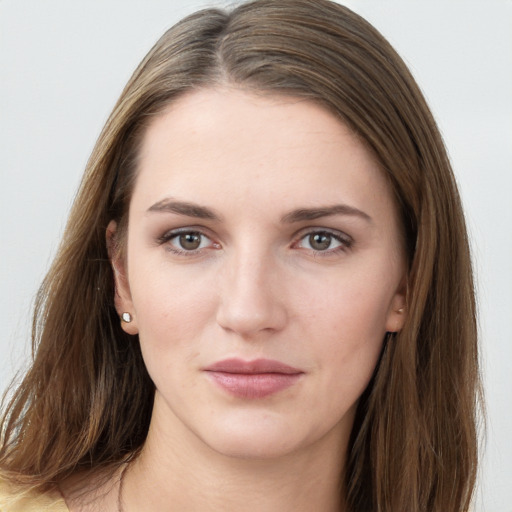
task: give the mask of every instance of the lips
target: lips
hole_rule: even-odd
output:
[[[303,371],[275,360],[263,359],[248,361],[234,358],[217,362],[204,369],[208,377],[218,386],[229,394],[239,398],[248,399],[261,399],[280,392],[292,386],[304,375]]]

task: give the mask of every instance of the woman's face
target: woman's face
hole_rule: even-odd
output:
[[[314,103],[287,97],[258,96],[232,89],[209,89],[193,92],[179,99],[150,125],[142,144],[138,175],[130,205],[126,259],[116,262],[118,312],[131,312],[134,321],[123,324],[127,332],[139,334],[144,359],[156,389],[153,425],[166,435],[186,439],[223,454],[242,457],[275,457],[310,447],[319,442],[344,443],[352,426],[355,407],[375,368],[386,332],[401,329],[405,266],[400,230],[390,188],[370,153],[338,119]]]

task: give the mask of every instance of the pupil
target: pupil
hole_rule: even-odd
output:
[[[331,243],[331,237],[329,234],[321,233],[318,233],[310,235],[309,240],[311,247],[316,250],[323,250],[328,249]]]
[[[199,247],[201,242],[200,235],[196,233],[189,233],[180,235],[179,240],[181,246],[185,249],[190,250],[194,250]]]

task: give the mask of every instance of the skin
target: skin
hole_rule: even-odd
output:
[[[123,510],[253,510],[278,511],[343,510],[339,489],[356,405],[374,370],[387,332],[400,330],[404,321],[405,261],[397,212],[390,187],[370,152],[337,118],[316,104],[294,98],[256,95],[230,88],[197,90],[177,100],[149,126],[143,141],[138,175],[130,206],[125,259],[113,258],[117,289],[116,306],[119,313],[130,312],[133,320],[122,325],[128,333],[139,334],[144,360],[156,387],[154,410],[146,445],[125,474],[123,493]],[[235,397],[214,383],[204,369],[215,362],[231,357],[249,360],[264,358],[277,360],[300,370],[300,377],[291,387],[259,399]],[[178,200],[211,210],[217,218],[196,218],[191,211],[178,213],[162,206]],[[291,213],[299,210],[328,208],[344,204],[336,213],[318,212],[315,220]],[[177,230],[199,245],[196,251],[185,245]],[[110,223],[106,237],[110,241],[117,235],[115,222]],[[113,486],[108,507],[114,508]]]

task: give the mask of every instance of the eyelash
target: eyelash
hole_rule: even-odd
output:
[[[335,255],[341,252],[345,252],[353,246],[353,239],[349,236],[342,232],[331,230],[324,228],[310,228],[306,231],[301,231],[292,246],[295,247],[308,237],[315,235],[326,235],[331,238],[331,242],[334,241],[339,242],[339,246],[332,249],[321,250],[309,249],[303,249],[312,251],[315,257],[326,257]],[[201,243],[204,238],[211,240],[207,235],[200,230],[188,227],[169,231],[157,239],[159,245],[167,245],[166,250],[180,256],[191,257],[199,254],[206,247],[200,247],[196,249],[187,250],[173,246],[170,242],[182,235],[195,235],[202,238]],[[213,248],[220,248],[220,244],[212,242]]]

